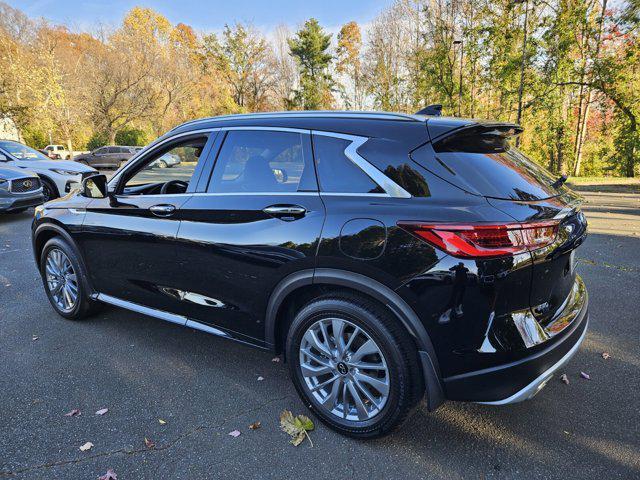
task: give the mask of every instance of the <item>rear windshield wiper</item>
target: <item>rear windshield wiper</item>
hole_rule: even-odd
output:
[[[566,174],[562,174],[557,180],[550,185],[553,188],[557,189],[559,188],[567,181],[568,177]]]

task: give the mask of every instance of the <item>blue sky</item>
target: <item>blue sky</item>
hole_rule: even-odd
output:
[[[188,0],[93,0],[89,1],[69,0],[5,0],[11,5],[23,11],[31,17],[44,17],[53,22],[67,25],[75,29],[89,30],[101,23],[107,25],[117,25],[126,11],[137,5],[152,8],[161,13],[174,23],[184,22],[199,30],[210,31],[220,30],[224,24],[238,21],[251,23],[263,31],[270,31],[280,24],[286,24],[293,29],[310,17],[316,17],[323,26],[334,32],[339,26],[352,20],[365,24],[372,20],[392,0],[322,0],[318,1],[288,0],[212,0],[208,1]]]

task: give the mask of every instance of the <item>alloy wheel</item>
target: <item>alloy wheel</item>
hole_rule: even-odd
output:
[[[346,320],[339,318],[326,318],[316,322],[308,328],[302,338],[299,353],[300,369],[307,389],[323,409],[340,418],[353,421],[365,421],[371,419],[381,412],[387,402],[390,388],[390,374],[382,351],[372,338],[360,327]]]
[[[61,311],[66,312],[72,311],[78,300],[78,281],[76,273],[67,255],[61,250],[57,248],[53,248],[48,252],[45,267],[46,282],[48,290],[56,305]]]

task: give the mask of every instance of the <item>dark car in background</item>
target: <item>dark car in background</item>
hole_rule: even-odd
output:
[[[0,166],[0,213],[18,213],[23,211],[30,207],[43,204],[43,191],[40,179],[35,172],[14,167]]]
[[[587,291],[576,271],[575,250],[585,240],[587,227],[578,196],[511,145],[510,140],[522,131],[518,125],[418,115],[354,112],[291,112],[217,117],[185,123],[158,139],[108,180],[103,174],[83,180],[83,191],[37,208],[33,226],[33,248],[48,298],[61,317],[83,319],[105,303],[283,354],[299,396],[323,421],[341,433],[362,438],[384,435],[398,426],[424,397],[427,411],[449,399],[503,405],[531,399],[574,354],[585,337],[588,321]],[[146,169],[167,153],[194,160],[172,169]]]
[[[119,168],[128,162],[128,160],[137,153],[136,147],[130,146],[102,146],[88,153],[79,155],[73,157],[73,160],[95,168]]]

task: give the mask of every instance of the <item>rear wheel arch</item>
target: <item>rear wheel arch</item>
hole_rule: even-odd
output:
[[[331,291],[352,292],[375,301],[391,313],[405,328],[413,340],[418,351],[428,393],[427,403],[429,410],[435,410],[444,400],[444,396],[437,356],[429,335],[413,309],[392,289],[366,276],[353,272],[335,269],[320,269],[299,271],[286,277],[275,287],[268,303],[265,321],[265,343],[277,352],[284,351],[283,342],[296,311],[312,299]]]

